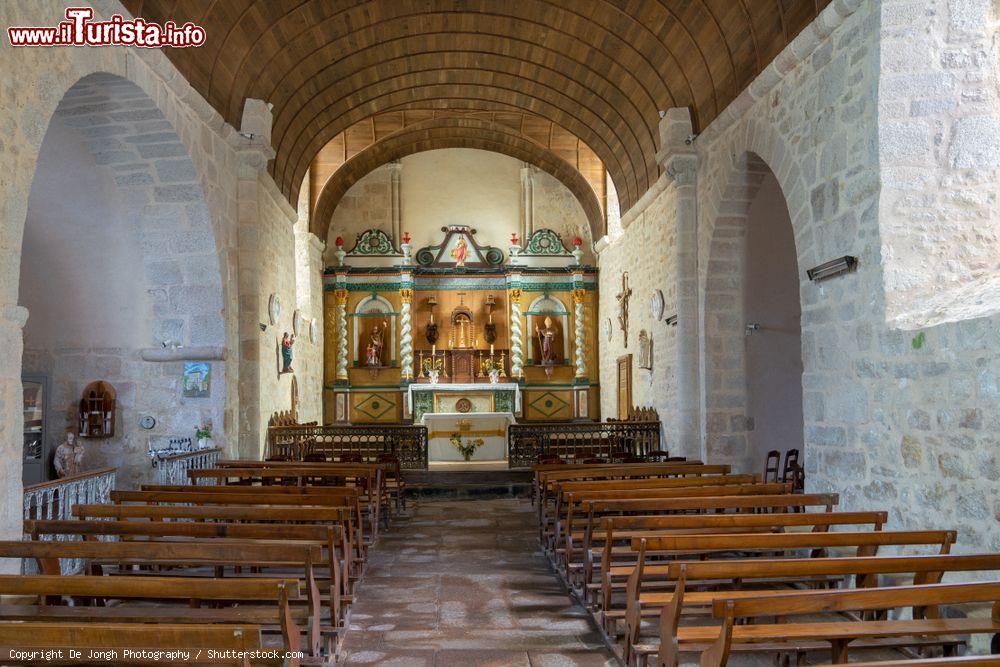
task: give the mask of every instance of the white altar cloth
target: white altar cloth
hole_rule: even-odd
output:
[[[515,412],[521,412],[521,393],[519,383],[440,383],[436,384],[422,383],[413,383],[408,386],[407,399],[407,410],[412,413],[414,400],[413,395],[415,391],[444,392],[479,392],[502,391],[513,391],[515,396]]]
[[[484,444],[476,450],[472,457],[471,461],[490,461],[507,460],[507,427],[515,422],[513,414],[492,412],[490,413],[427,413],[423,415],[421,422],[428,430],[428,458],[429,462],[442,461],[464,461],[462,455],[450,442],[451,435],[458,432],[465,443],[482,437]]]

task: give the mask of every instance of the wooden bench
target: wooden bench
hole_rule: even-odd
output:
[[[0,622],[0,662],[7,663],[12,650],[27,651],[63,650],[66,654],[62,659],[41,655],[30,658],[20,654],[13,662],[24,665],[71,665],[86,662],[93,664],[93,660],[74,659],[68,658],[68,651],[74,649],[89,657],[89,650],[116,649],[137,649],[192,652],[209,649],[246,653],[260,650],[262,646],[259,627],[254,625],[210,625],[200,626],[169,624],[153,625],[118,623]],[[246,658],[212,663],[247,666],[255,665],[281,665],[284,660],[263,658],[252,661]],[[163,659],[144,659],[140,656],[129,656],[127,664],[162,665]],[[288,662],[293,667],[300,663],[296,658]],[[201,664],[195,660],[184,664],[194,665]],[[127,661],[123,654],[122,662]]]
[[[226,587],[225,573],[228,567],[235,582],[251,577],[273,579],[276,572],[282,579],[291,576],[303,582],[307,595],[297,619],[306,623],[310,652],[318,657],[325,651],[332,655],[339,632],[339,605],[336,609],[332,599],[339,601],[339,590],[331,586],[330,616],[324,620],[320,605],[322,600],[315,578],[314,564],[322,558],[319,547],[298,546],[294,544],[226,543],[215,541],[187,542],[0,541],[0,558],[35,559],[41,573],[59,576],[59,558],[82,559],[88,561],[86,570],[94,574],[112,573],[123,576],[120,591],[126,591],[130,585],[141,590],[143,580],[153,576],[171,579],[162,568],[183,568],[174,571],[185,577],[200,577],[201,585],[208,589],[214,586],[223,591]],[[93,579],[98,577],[64,576],[61,580],[68,595],[78,580]],[[251,575],[246,572],[236,572],[236,568],[270,570],[270,575]],[[294,633],[289,630],[286,641],[298,642],[297,627]],[[148,570],[134,570],[138,568],[158,567],[155,575]],[[283,623],[292,621],[291,615],[283,614]]]
[[[283,650],[301,653],[303,647],[296,619],[289,603],[300,599],[299,581],[295,579],[213,579],[169,577],[145,577],[139,578],[47,575],[30,576],[16,575],[0,575],[0,596],[23,597],[30,596],[39,599],[36,604],[6,602],[0,605],[0,622],[6,624],[15,621],[74,623],[79,624],[104,623],[202,625],[250,624],[280,628]],[[73,606],[61,604],[64,597],[72,598]],[[111,606],[105,603],[115,600],[129,603]],[[138,605],[137,601],[155,601],[155,605]],[[212,603],[211,608],[200,608],[201,603]],[[220,603],[238,605],[222,607]],[[164,600],[175,604],[163,605]]]
[[[928,641],[941,640],[949,650],[955,645],[954,635],[1000,633],[1000,581],[979,583],[934,584],[863,589],[794,592],[779,596],[716,599],[712,605],[712,616],[721,622],[722,628],[707,626],[682,626],[662,638],[656,664],[664,667],[677,665],[682,652],[700,652],[702,667],[722,667],[733,650],[802,653],[823,645],[829,648],[834,665],[848,662],[849,647],[898,647],[925,645]],[[988,603],[994,606],[989,618],[944,618],[940,607],[971,603]],[[913,619],[885,620],[882,614],[872,615],[875,620],[845,617],[846,613],[862,611],[885,611],[904,608],[913,608]],[[787,617],[816,614],[831,615],[833,620],[817,621],[792,621]],[[755,623],[756,618],[776,617],[779,623]],[[736,619],[749,619],[746,623],[736,624]]]
[[[624,582],[635,565],[635,552],[632,548],[632,539],[672,534],[756,532],[787,532],[798,528],[809,529],[813,532],[825,532],[836,526],[870,527],[881,531],[887,519],[887,512],[812,512],[806,513],[641,516],[604,517],[596,531],[590,523],[584,540],[585,570],[587,593],[600,591],[601,607],[611,609],[611,596],[615,589],[624,589]],[[599,572],[600,583],[594,582]],[[615,546],[621,542],[626,542],[625,546]]]
[[[336,546],[344,543],[339,535],[346,534],[339,526],[288,524],[240,524],[163,521],[90,521],[29,520],[24,522],[24,533],[37,541],[48,535],[67,535],[92,540],[102,536],[111,536],[121,539],[161,540],[173,538],[182,539],[247,540],[314,544],[326,548],[328,565],[335,586],[341,591],[339,599],[331,598],[331,614],[339,607],[339,618],[346,620],[346,608],[353,600],[351,581],[347,573],[351,550],[349,541],[338,555]]]
[[[618,621],[624,620],[625,626],[624,644],[626,660],[630,661],[636,655],[643,616],[654,616],[664,606],[678,609],[676,590],[666,593],[642,593],[642,586],[647,577],[670,578],[672,563],[646,563],[646,547],[663,554],[703,557],[708,554],[760,552],[767,554],[777,554],[795,551],[809,550],[814,558],[825,556],[829,549],[855,549],[854,557],[874,557],[881,546],[933,546],[941,554],[947,554],[957,537],[955,531],[879,531],[864,532],[749,533],[745,534],[674,535],[651,538],[634,538],[632,546],[637,551],[636,564],[627,572],[626,601],[625,609],[603,609],[600,613],[600,621],[612,634]],[[779,580],[770,584],[776,588],[787,588],[787,584]],[[675,580],[681,581],[675,568]]]

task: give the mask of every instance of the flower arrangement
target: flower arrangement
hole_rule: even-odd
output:
[[[464,443],[461,434],[457,433],[453,433],[450,438],[451,443],[462,455],[465,461],[469,461],[475,452],[479,447],[483,446],[484,442],[482,438],[478,438]]]

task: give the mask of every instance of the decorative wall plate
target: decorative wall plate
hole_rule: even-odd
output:
[[[150,415],[144,415],[139,421],[140,427],[146,430],[149,430],[155,427],[156,421],[154,417]]]
[[[268,308],[268,313],[271,325],[276,325],[280,317],[281,311],[281,304],[280,299],[277,294],[271,294],[269,299]]]
[[[296,309],[293,314],[293,331],[295,336],[300,336],[303,332],[304,319],[302,315],[300,310]]]
[[[663,315],[665,304],[664,296],[662,290],[657,289],[652,292],[651,299],[651,310],[654,321],[660,321]]]
[[[309,336],[310,342],[315,343],[318,338],[318,321],[315,317],[310,321],[309,330]]]
[[[610,342],[613,336],[613,324],[611,318],[606,318],[603,328],[606,339]]]

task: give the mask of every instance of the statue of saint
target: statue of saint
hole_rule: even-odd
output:
[[[295,340],[295,335],[284,332],[281,344],[282,368],[282,373],[294,372],[292,365],[292,350]]]
[[[382,353],[384,345],[384,335],[388,325],[387,321],[383,321],[381,327],[377,322],[369,337],[369,341],[366,348],[366,362],[369,367],[380,367],[382,364]]]
[[[69,429],[66,433],[64,441],[57,447],[54,458],[54,465],[57,475],[61,478],[76,475],[81,471],[81,467],[84,451],[83,444],[76,440],[76,434]]]
[[[550,366],[555,363],[555,355],[554,344],[555,338],[558,332],[549,316],[543,320],[544,328],[536,327],[535,333],[539,340],[539,345],[541,352],[541,360],[543,365]]]
[[[468,245],[464,236],[459,236],[459,238],[455,248],[451,251],[451,255],[456,261],[456,267],[464,267],[468,254]]]

